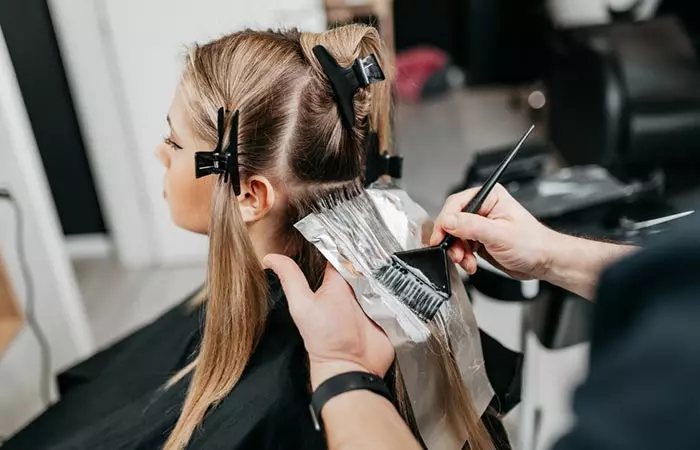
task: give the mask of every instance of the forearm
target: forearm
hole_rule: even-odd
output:
[[[587,299],[592,300],[595,294],[601,273],[606,267],[637,249],[637,247],[601,242],[555,233],[551,241],[551,249],[543,280],[568,290]]]
[[[391,450],[420,450],[420,446],[395,408],[386,398],[368,391],[358,390],[344,393],[333,398],[323,407],[322,415],[327,437],[327,441],[329,450],[355,450],[366,449]]]

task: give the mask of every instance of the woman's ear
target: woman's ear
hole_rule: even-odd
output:
[[[268,179],[264,176],[254,175],[241,183],[241,193],[238,197],[238,201],[244,222],[251,223],[264,219],[273,208],[276,200],[276,195],[272,185]]]

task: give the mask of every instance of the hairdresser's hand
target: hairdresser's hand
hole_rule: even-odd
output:
[[[263,262],[265,266],[273,270],[280,279],[289,304],[290,312],[302,336],[309,355],[312,385],[313,390],[321,383],[332,376],[351,371],[365,371],[384,377],[394,358],[393,347],[384,332],[372,321],[367,317],[357,302],[352,290],[339,273],[328,264],[323,283],[315,293],[310,290],[308,283],[298,266],[289,258],[279,255],[267,255]]]
[[[540,223],[505,190],[501,185],[497,185],[486,199],[477,215],[462,213],[462,208],[476,195],[478,188],[470,189],[453,195],[448,198],[436,221],[430,243],[436,245],[449,233],[462,239],[450,249],[448,253],[453,261],[461,265],[468,273],[473,274],[477,268],[477,263],[469,241],[480,243],[479,254],[495,266],[517,279],[543,278],[546,273],[549,262],[548,250],[554,245],[554,237],[558,234]]]

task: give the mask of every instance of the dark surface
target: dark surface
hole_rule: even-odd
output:
[[[696,51],[700,51],[700,3],[694,0],[662,0],[657,11],[657,16],[669,16],[676,17],[682,21],[694,44]]]
[[[151,449],[161,448],[178,417],[190,380],[189,375],[166,391],[163,385],[196,355],[201,336],[202,309],[191,311],[183,304],[124,340],[60,375],[58,380],[62,399],[4,445],[2,450],[81,449]],[[308,408],[310,398],[306,356],[302,341],[290,317],[277,280],[271,276],[272,290],[271,300],[273,308],[268,318],[267,328],[242,377],[229,395],[215,408],[208,413],[200,429],[193,436],[189,449],[325,449],[322,437],[314,430]]]
[[[464,25],[467,31],[466,40],[468,68],[468,82],[472,85],[481,85],[485,84],[498,85],[504,84],[515,85],[532,82],[539,78],[546,69],[548,56],[547,41],[553,28],[546,11],[545,2],[541,0],[465,0],[466,8],[462,16]]]
[[[462,67],[466,67],[467,61],[466,34],[467,25],[464,18],[468,2],[467,0],[435,0],[428,2],[421,0],[403,0],[394,2],[395,39],[397,52],[417,46],[428,45],[436,47],[445,51]]]
[[[669,17],[641,23],[627,23],[578,29],[562,35],[551,71],[546,79],[548,94],[550,139],[565,161],[571,165],[598,164],[610,169],[616,176],[626,179],[648,173],[656,169],[693,166],[700,169],[700,152],[697,145],[700,135],[697,124],[700,119],[700,65],[690,40],[679,21]]]
[[[573,430],[555,446],[555,450],[611,449],[620,450],[696,449],[700,440],[700,391],[696,388],[700,376],[700,285],[700,240],[698,236],[700,221],[689,224],[685,233],[679,234],[669,242],[661,243],[612,267],[603,275],[598,295],[592,336],[589,375],[575,396],[574,405],[576,420]]]
[[[520,403],[521,395],[523,354],[506,348],[502,344],[482,330],[479,330],[483,354],[488,378],[494,391],[494,397],[490,406],[500,415],[504,415]],[[494,439],[500,438],[491,434]],[[483,419],[486,420],[486,414]]]
[[[544,68],[547,51],[545,43],[551,27],[542,0],[436,0],[428,2],[419,0],[403,0],[394,2],[395,29],[397,51],[423,45],[434,46],[448,53],[454,63],[468,71],[470,84],[517,84],[534,80]]]
[[[0,0],[0,26],[5,38],[48,179],[63,230],[65,235],[99,233],[105,233],[105,227],[78,123],[48,8],[45,0]]]

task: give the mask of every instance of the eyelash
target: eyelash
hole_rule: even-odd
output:
[[[175,150],[182,150],[182,147],[180,146],[176,143],[169,137],[167,137],[167,136],[163,138],[165,144],[166,144]]]

